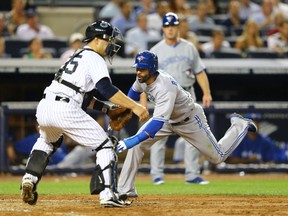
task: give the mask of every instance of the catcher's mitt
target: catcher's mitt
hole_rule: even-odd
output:
[[[132,110],[127,108],[122,107],[118,107],[114,109],[110,109],[108,112],[108,116],[110,117],[110,126],[112,130],[118,131],[122,129],[128,123],[132,117]]]

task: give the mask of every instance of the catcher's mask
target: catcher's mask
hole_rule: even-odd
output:
[[[106,54],[110,63],[112,63],[112,60],[114,56],[119,50],[122,47],[117,43],[123,41],[123,37],[119,29],[118,28],[103,20],[99,20],[91,24],[86,28],[84,43],[88,43],[94,39],[96,37],[105,40],[109,42],[109,44],[106,49]]]
[[[179,25],[179,19],[177,15],[178,14],[176,14],[172,12],[169,12],[165,14],[162,20],[162,26],[164,27],[171,26],[175,26]]]
[[[151,75],[157,72],[158,68],[158,59],[157,55],[152,52],[148,51],[145,51],[138,53],[135,58],[135,64],[131,67],[135,68],[144,69],[149,69],[149,74]]]

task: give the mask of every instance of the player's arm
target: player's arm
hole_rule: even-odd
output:
[[[149,138],[154,138],[156,133],[162,128],[165,121],[168,121],[173,109],[173,106],[169,106],[175,104],[176,92],[172,92],[177,88],[169,88],[168,86],[169,91],[163,90],[158,95],[158,97],[161,98],[161,102],[156,103],[156,106],[154,110],[154,116],[149,122],[143,130],[139,132],[135,135],[131,137],[124,139],[120,141],[117,147],[118,152],[121,152],[127,149],[129,149],[135,146]],[[165,120],[162,116],[166,116]]]
[[[124,93],[111,83],[110,79],[107,77],[105,77],[96,83],[96,87],[100,94],[112,103],[115,104],[119,105],[119,106],[131,109],[133,113],[134,113],[139,117],[140,121],[146,121],[149,116],[149,115],[148,111],[144,107],[125,95]],[[93,108],[95,103],[94,101]]]
[[[87,107],[90,109],[92,109],[100,111],[106,114],[110,113],[109,112],[109,110],[119,107],[116,105],[111,104],[113,105],[111,105],[102,101],[97,99],[98,98],[93,98],[89,106]]]
[[[128,138],[124,139],[120,141],[117,147],[118,152],[121,152],[127,149],[129,149],[144,141],[149,138],[154,138],[156,133],[163,127],[164,122],[160,120],[154,119],[152,119],[146,126],[144,129],[135,135]]]
[[[205,107],[210,107],[212,100],[212,98],[210,88],[209,81],[206,73],[204,70],[202,71],[196,75],[196,78],[198,83],[202,90],[203,94],[202,100],[204,108]]]

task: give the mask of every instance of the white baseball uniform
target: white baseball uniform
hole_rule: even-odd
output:
[[[196,98],[193,86],[195,82],[195,75],[203,71],[205,67],[195,46],[191,43],[184,39],[180,39],[180,40],[176,45],[172,46],[168,45],[164,39],[151,48],[151,51],[155,53],[158,57],[158,67],[173,76],[179,83],[183,87],[188,90],[191,94],[193,99],[196,101]],[[163,179],[164,175],[165,147],[168,137],[160,140],[151,147],[150,152],[151,174],[152,180],[159,178]],[[187,181],[192,180],[199,176],[201,167],[199,161],[200,153],[191,145],[188,142],[185,146],[185,153],[184,157],[185,167],[185,177]]]
[[[39,103],[36,114],[37,119],[40,129],[40,135],[31,152],[34,150],[40,150],[50,154],[53,149],[51,142],[55,142],[59,138],[61,134],[67,135],[76,142],[91,149],[95,149],[107,139],[107,134],[103,129],[90,115],[83,111],[81,107],[83,100],[84,93],[78,93],[71,88],[54,80],[53,80],[50,86],[47,87],[44,91],[44,97]],[[92,50],[88,45],[83,48],[91,50],[85,50],[75,57],[68,64],[61,77],[64,80],[71,83],[76,86],[81,88],[83,92],[88,92],[94,89],[98,81],[105,77],[110,78],[107,66],[104,59],[98,54]],[[102,169],[109,164],[113,160],[114,156],[113,150],[109,148],[97,152],[97,159],[96,163],[100,165]],[[104,199],[112,197],[110,189],[106,188],[100,194],[100,199]],[[105,181],[105,184],[110,185],[110,172],[107,168],[103,173]],[[112,142],[109,140],[105,146],[113,146]]]
[[[151,145],[160,139],[173,134],[176,134],[184,138],[189,143],[197,148],[200,152],[206,156],[208,160],[214,163],[219,163],[225,160],[240,143],[246,134],[250,124],[250,122],[242,118],[230,118],[231,126],[226,132],[223,138],[217,141],[211,131],[202,107],[199,104],[195,103],[190,93],[186,91],[168,74],[160,72],[156,79],[152,84],[140,83],[136,80],[132,87],[135,92],[146,92],[149,100],[155,104],[154,112],[152,118],[139,129],[138,133],[140,133],[153,118],[164,122],[163,127],[156,133],[154,138],[148,138],[139,144],[128,150],[126,158],[123,165],[118,184],[118,190],[120,194],[123,193],[137,194],[134,183],[138,168],[144,155],[143,148],[146,145]]]

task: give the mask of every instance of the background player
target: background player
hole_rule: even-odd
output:
[[[154,112],[152,118],[143,125],[135,135],[120,141],[117,147],[119,152],[129,149],[120,174],[118,185],[118,190],[120,194],[126,194],[131,197],[137,196],[137,192],[134,183],[138,168],[144,155],[142,147],[145,145],[151,145],[157,141],[172,134],[176,134],[182,137],[197,148],[202,154],[206,156],[208,160],[214,163],[218,163],[223,162],[240,143],[248,131],[256,132],[257,128],[252,120],[244,118],[237,114],[232,114],[230,118],[231,126],[226,132],[223,138],[217,141],[211,131],[202,107],[194,101],[190,93],[184,90],[173,77],[168,74],[158,70],[158,61],[157,56],[153,53],[148,51],[144,51],[136,55],[134,67],[136,68],[137,79],[129,90],[128,96],[135,100],[139,100],[140,94],[146,92],[150,101],[155,104]]]
[[[103,129],[93,118],[84,111],[87,107],[82,107],[83,102],[96,89],[104,97],[111,102],[120,106],[129,108],[139,117],[141,121],[147,119],[149,114],[143,106],[138,104],[125,95],[116,87],[111,82],[107,66],[103,57],[107,56],[110,62],[119,49],[119,45],[115,44],[116,39],[122,39],[120,31],[109,23],[101,20],[89,25],[86,29],[86,37],[83,42],[87,44],[83,49],[77,51],[59,70],[51,84],[44,91],[43,99],[39,103],[37,108],[36,115],[40,130],[40,135],[32,150],[26,166],[26,172],[22,180],[22,197],[24,202],[31,205],[36,204],[38,196],[36,191],[36,187],[39,182],[46,167],[50,157],[61,144],[61,140],[62,134],[66,135],[81,145],[89,147],[95,150],[97,158],[96,163],[103,171],[105,187],[100,193],[100,205],[121,207],[128,204],[121,200],[112,190],[111,173],[111,168],[103,169],[115,161],[115,157],[112,143]],[[92,100],[90,107],[101,110],[105,104],[97,100]]]
[[[203,93],[202,102],[204,107],[209,107],[212,101],[212,97],[210,91],[209,82],[205,70],[205,66],[200,57],[196,47],[191,43],[186,40],[179,37],[179,17],[174,13],[169,12],[164,15],[162,24],[163,28],[164,39],[151,48],[151,51],[155,53],[158,57],[159,64],[159,68],[173,76],[181,86],[191,94],[192,98],[196,101],[196,98],[193,85],[194,85],[196,79]],[[203,180],[200,176],[200,166],[199,161],[200,155],[199,151],[180,137],[178,141],[179,142],[187,143],[184,145],[185,149],[184,159],[185,165],[185,173],[186,183],[194,183],[207,184],[208,182]],[[164,183],[164,178],[165,144],[169,138],[162,139],[153,145],[150,150],[151,174],[152,179],[155,184],[159,184]]]

